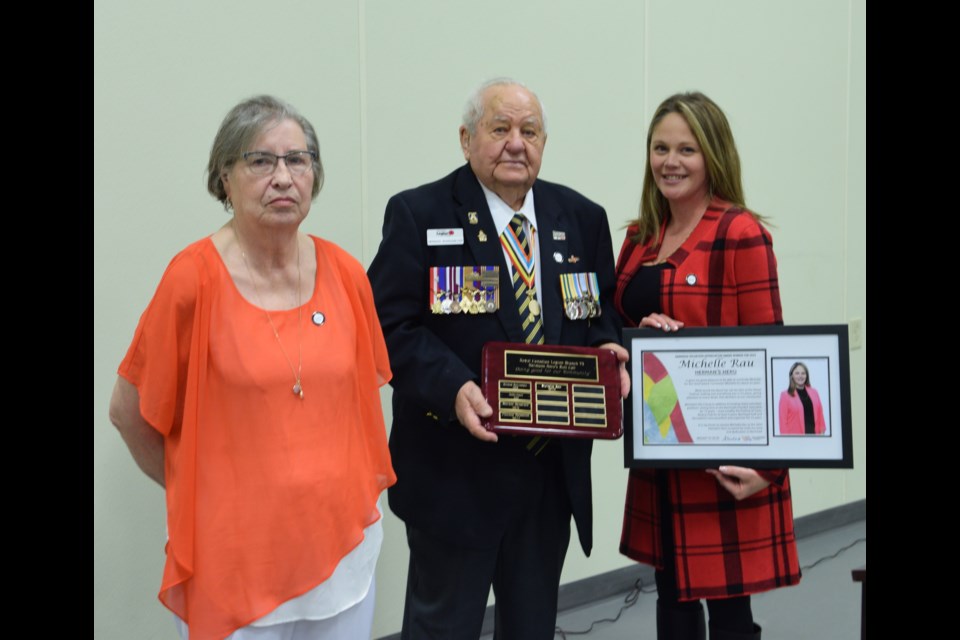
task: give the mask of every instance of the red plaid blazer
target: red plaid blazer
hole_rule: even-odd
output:
[[[794,534],[788,470],[760,471],[772,483],[767,489],[738,502],[711,476],[700,470],[669,470],[659,475],[666,478],[673,511],[671,526],[674,533],[678,588],[681,600],[740,596],[800,582],[800,572]],[[770,234],[747,212],[715,199],[687,240],[668,260],[675,268],[663,270],[661,293],[662,312],[690,327],[783,324],[776,265]],[[661,524],[656,475],[652,470],[630,470],[620,551],[630,558],[662,569],[664,565],[660,531]],[[618,283],[614,301],[627,327],[637,325],[622,312],[623,291],[642,265],[656,260],[659,241],[638,245],[631,240],[638,228],[630,227],[617,264]]]

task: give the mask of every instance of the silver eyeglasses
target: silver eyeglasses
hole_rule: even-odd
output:
[[[251,151],[242,154],[243,159],[252,173],[259,175],[270,175],[276,170],[279,160],[283,160],[288,170],[295,175],[302,175],[310,169],[318,154],[314,151],[292,151],[279,156],[270,152],[262,151]]]

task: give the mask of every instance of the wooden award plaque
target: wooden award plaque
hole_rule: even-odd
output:
[[[485,423],[486,428],[497,433],[522,434],[577,438],[616,439],[623,434],[623,408],[620,393],[620,369],[616,354],[611,350],[597,348],[498,342],[490,342],[483,347],[481,388],[494,413]]]

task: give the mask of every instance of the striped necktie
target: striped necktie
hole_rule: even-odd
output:
[[[529,344],[541,344],[545,343],[540,305],[536,298],[534,249],[524,230],[525,215],[518,213],[511,220],[499,238],[513,266],[512,281],[525,342]]]
[[[535,251],[524,230],[525,217],[521,212],[514,215],[500,237],[501,243],[507,254],[513,267],[512,281],[525,342],[529,344],[545,344],[540,305],[536,298],[535,275]],[[538,435],[531,438],[525,447],[538,456],[549,443],[550,439]]]

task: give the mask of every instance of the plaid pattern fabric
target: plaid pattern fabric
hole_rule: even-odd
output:
[[[748,213],[719,200],[714,200],[691,235],[667,261],[676,268],[664,270],[662,277],[662,312],[690,326],[732,326],[783,323],[776,264],[770,234]],[[637,227],[631,226],[618,260],[615,305],[623,317],[622,298],[624,289],[643,264],[656,260],[657,247],[666,227],[661,228],[657,244],[649,242],[640,247],[628,239],[637,232]],[[636,326],[635,320],[624,317],[625,325]]]
[[[635,560],[663,569],[664,561],[660,531],[661,523],[657,479],[666,479],[669,498],[674,511],[670,525],[674,533],[678,589],[680,600],[732,597],[799,583],[800,573],[794,534],[789,478],[786,469],[759,472],[773,484],[739,503],[707,473],[699,470],[668,470],[657,474],[652,470],[632,470],[629,477],[620,552]],[[770,234],[748,213],[715,199],[690,237],[668,260],[675,268],[663,270],[661,296],[663,312],[690,327],[783,324],[775,259]],[[624,289],[643,264],[656,259],[656,246],[652,241],[640,246],[629,240],[638,229],[630,227],[618,261],[615,305],[623,316],[622,298]],[[636,327],[636,321],[625,317],[625,324]]]

